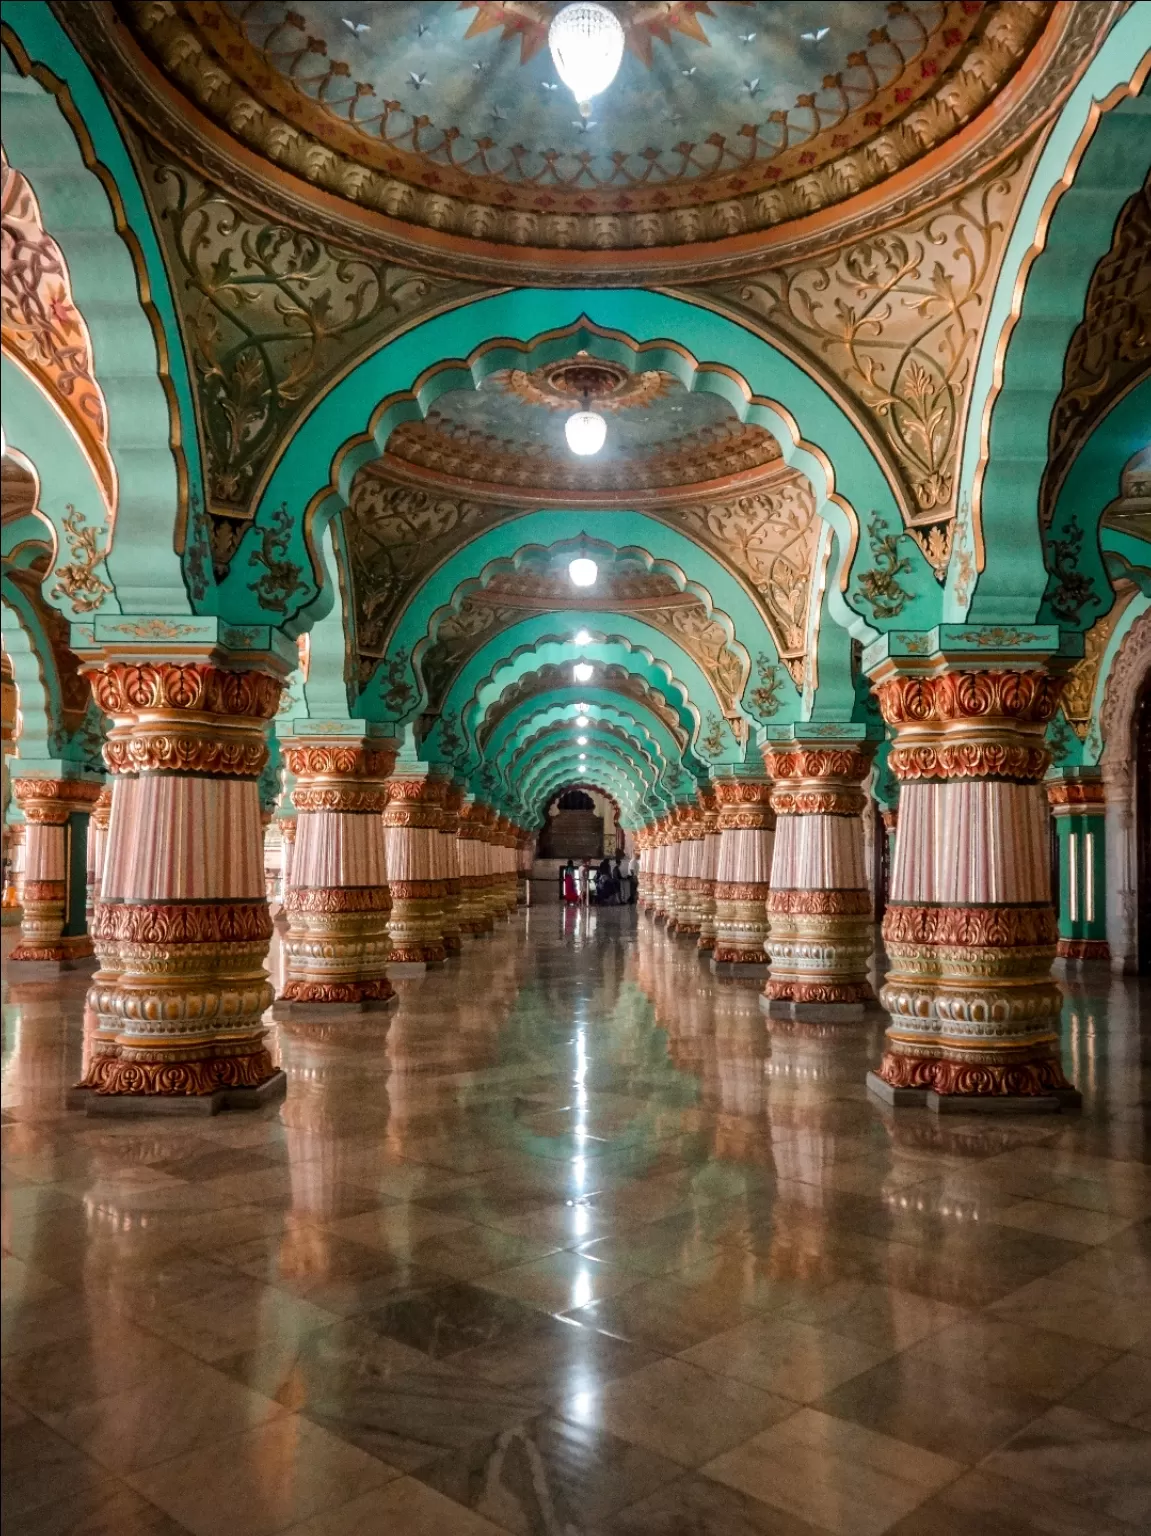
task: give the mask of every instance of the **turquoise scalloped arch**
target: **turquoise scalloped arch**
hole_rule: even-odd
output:
[[[811,480],[819,514],[837,530],[834,617],[858,639],[868,642],[878,632],[840,592],[840,566],[855,544],[858,514],[881,513],[892,527],[902,526],[896,502],[882,470],[850,418],[812,376],[750,329],[682,298],[643,290],[538,290],[517,290],[483,298],[425,322],[371,354],[315,405],[288,443],[265,486],[252,539],[282,505],[289,513],[293,535],[286,557],[301,568],[302,588],[286,622],[305,629],[333,599],[330,579],[319,585],[318,536],[325,524],[343,510],[355,473],[382,452],[395,424],[423,416],[444,390],[474,387],[487,373],[506,366],[531,367],[581,351],[633,365],[667,368],[689,388],[717,392],[730,401],[741,419],[761,424],[779,439],[785,460]],[[918,550],[912,551],[914,598],[900,617],[900,626],[928,627],[938,614],[938,587]],[[251,618],[242,549],[226,584],[225,601]],[[348,422],[363,424],[357,437],[348,438]]]
[[[115,535],[107,563],[122,611],[159,614],[191,612],[178,551],[180,511],[190,489],[202,498],[202,476],[191,387],[165,266],[135,170],[109,107],[90,71],[46,4],[12,0],[3,7],[4,46],[0,51],[4,144],[12,164],[28,178],[40,204],[45,226],[64,254],[76,303],[92,337],[95,376],[107,402],[110,451],[119,477]],[[128,242],[133,242],[146,271],[147,292],[142,296]],[[167,356],[162,361],[145,303],[151,307]],[[109,199],[109,184],[123,207],[118,217]],[[22,53],[36,73],[21,73]],[[42,454],[37,464],[42,476],[48,470]],[[76,129],[90,141],[83,148]]]
[[[961,521],[947,579],[944,618],[952,622],[1033,623],[1048,584],[1038,517],[1038,492],[1047,460],[1049,420],[1062,384],[1065,349],[1083,314],[1084,299],[1097,262],[1109,249],[1114,223],[1125,201],[1140,185],[1151,162],[1151,101],[1146,80],[1151,62],[1151,7],[1136,4],[1118,19],[1065,104],[1040,156],[1010,237],[998,277],[976,365],[959,471]],[[985,564],[964,603],[965,564],[975,552],[969,509],[978,501]],[[1097,550],[1086,549],[1086,572],[1094,583],[1103,575]],[[1100,114],[1099,104],[1124,87],[1131,93]],[[1082,155],[1070,181],[1067,167],[1079,149]]]

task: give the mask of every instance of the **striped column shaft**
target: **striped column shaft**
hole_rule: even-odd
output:
[[[82,1087],[101,1095],[186,1097],[264,1088],[279,1078],[265,1045],[261,1019],[273,996],[264,965],[272,927],[264,886],[258,779],[267,761],[266,731],[280,701],[281,677],[259,669],[241,670],[209,660],[157,662],[111,661],[85,668],[98,706],[114,721],[103,754],[114,779],[103,874],[92,932],[102,962],[87,998],[97,1025]]]
[[[1060,991],[1050,976],[1058,932],[1049,888],[1048,811],[1042,783],[1050,758],[1043,739],[1063,682],[1037,666],[1028,670],[941,671],[933,675],[890,676],[874,687],[885,719],[896,735],[889,763],[901,785],[890,897],[882,929],[891,966],[880,998],[892,1016],[878,1080],[892,1090],[921,1090],[963,1098],[1066,1095],[1069,1091],[1059,1058]]]
[[[769,892],[774,823],[768,779],[739,778],[717,779],[714,786],[718,804],[717,828],[720,840],[715,886],[716,936],[711,965],[766,966],[767,898]]]
[[[769,1014],[803,1017],[805,1010],[834,1011],[839,1017],[859,1013],[874,997],[867,975],[872,946],[871,901],[866,878],[861,817],[866,801],[862,786],[871,768],[871,747],[790,744],[764,749],[765,766],[773,778],[772,805],[777,819],[768,910],[771,974],[763,990]]]
[[[702,814],[703,838],[699,884],[699,909],[700,923],[698,947],[702,952],[713,951],[716,939],[716,885],[720,846],[720,835],[718,829],[718,802],[713,790],[700,790],[699,797]]]
[[[13,778],[12,793],[25,818],[23,901],[19,941],[8,956],[11,961],[49,962],[66,965],[92,955],[94,946],[89,931],[66,933],[71,897],[71,838],[84,835],[87,819],[102,793],[99,782],[30,776]]]
[[[343,737],[284,746],[284,764],[296,780],[291,799],[296,811],[294,839],[284,846],[291,848],[291,879],[284,899],[289,926],[285,944],[285,983],[281,1001],[292,1004],[343,1006],[386,1003],[395,995],[385,972],[391,954],[387,928],[390,909],[381,814],[386,802],[386,780],[395,760],[394,748],[366,740]]]
[[[447,781],[427,774],[393,777],[388,784],[387,804],[384,816],[388,881],[391,892],[391,958],[395,963],[434,965],[442,963],[446,955],[443,931],[443,917],[447,888],[439,847],[445,801],[449,786]]]

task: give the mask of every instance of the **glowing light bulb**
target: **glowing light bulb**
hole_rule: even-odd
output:
[[[587,757],[586,753],[579,753],[579,762],[585,762]]]
[[[581,746],[586,746],[588,743],[588,738],[582,735],[577,738],[577,744]]]
[[[595,584],[598,577],[598,567],[595,561],[585,557],[578,557],[571,561],[568,568],[569,578],[576,587],[589,587]]]
[[[585,714],[579,714],[576,719],[576,723],[577,727],[582,728],[587,727],[589,723],[589,717]]]
[[[557,74],[572,93],[584,119],[590,116],[592,99],[610,86],[619,70],[625,46],[625,35],[619,19],[603,5],[581,0],[563,7],[552,20],[548,34],[549,48]]]
[[[589,644],[593,638],[587,629],[580,629],[576,634],[574,638],[574,644],[581,646]]]
[[[594,456],[602,449],[606,440],[606,419],[596,412],[588,410],[581,410],[569,417],[565,424],[565,436],[570,452],[581,457]]]
[[[578,662],[573,667],[573,679],[578,683],[585,683],[591,680],[594,674],[594,668],[591,664],[584,662]]]

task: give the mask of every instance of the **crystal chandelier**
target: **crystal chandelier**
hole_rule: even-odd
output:
[[[620,68],[625,44],[623,27],[615,14],[604,5],[581,0],[562,8],[550,24],[548,43],[557,74],[575,97],[581,117],[590,118],[592,99],[610,86]]]

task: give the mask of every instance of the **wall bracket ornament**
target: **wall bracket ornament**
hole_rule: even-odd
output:
[[[107,547],[100,543],[100,529],[88,526],[83,514],[69,502],[63,522],[72,559],[54,569],[56,581],[51,594],[55,600],[68,600],[76,613],[92,613],[114,592],[111,584],[102,579],[96,570],[107,554]]]

